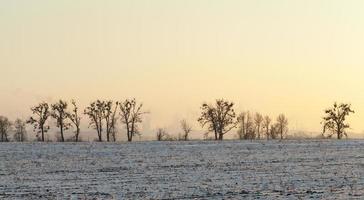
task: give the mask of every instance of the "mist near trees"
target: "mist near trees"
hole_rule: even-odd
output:
[[[189,134],[192,132],[193,128],[192,130],[192,126],[186,119],[182,119],[184,120],[181,120],[180,125],[183,132],[181,136],[181,133],[178,139],[180,140],[184,140],[185,141],[189,140]]]
[[[243,112],[239,114],[238,119],[238,128],[237,135],[239,139],[244,140],[267,139],[265,140],[281,138],[281,140],[285,138],[288,131],[288,121],[284,114],[280,114],[275,121],[271,121],[273,120],[267,115],[263,117],[263,115],[259,113],[252,113],[248,111],[247,112]]]
[[[15,120],[14,125],[14,141],[18,142],[22,142],[27,141],[27,135],[26,126],[26,122],[18,118],[18,119]]]
[[[96,135],[96,141],[101,142],[113,142],[117,141],[118,131],[120,127],[125,131],[126,137],[128,142],[132,142],[135,136],[141,136],[140,126],[143,122],[144,116],[151,113],[144,110],[143,105],[133,98],[120,101],[106,100],[102,100],[98,99],[92,102],[81,112],[75,100],[67,101],[61,99],[52,104],[46,102],[42,102],[30,108],[32,115],[27,120],[17,119],[12,123],[6,116],[0,116],[0,142],[7,142],[11,141],[20,142],[29,141],[29,136],[26,130],[26,124],[31,125],[35,134],[36,140],[41,142],[50,141],[47,134],[51,126],[57,127],[59,131],[56,136],[58,142],[78,142],[82,141],[81,128],[82,115],[89,119],[89,127],[95,131]],[[217,99],[212,103],[203,103],[200,108],[200,115],[196,122],[205,130],[204,139],[213,140],[223,140],[225,135],[231,132],[235,132],[235,137],[240,140],[265,140],[278,139],[282,140],[287,138],[289,129],[288,128],[289,123],[288,119],[283,113],[274,118],[257,112],[243,111],[236,114],[234,102],[222,99]],[[342,104],[334,103],[333,107],[329,108],[324,111],[324,115],[322,123],[323,127],[322,138],[331,138],[335,135],[338,140],[348,136],[347,129],[351,128],[347,121],[347,117],[354,112],[350,104],[340,103]],[[190,140],[190,135],[194,130],[192,124],[185,119],[179,121],[180,128],[177,135],[169,134],[165,128],[157,128],[155,134],[155,139],[159,141],[186,141]],[[73,136],[67,138],[66,133]]]
[[[186,141],[190,140],[190,133],[193,132],[193,127],[186,119],[182,119],[180,122],[180,131],[177,136],[171,134],[164,128],[157,128],[155,133],[155,137],[157,141]]]
[[[0,141],[3,142],[8,142],[9,140],[9,133],[11,129],[12,125],[12,124],[7,117],[1,116],[0,117],[0,135],[1,133]]]
[[[156,140],[158,141],[162,141],[167,139],[168,135],[167,131],[166,130],[162,128],[158,128],[156,132]]]

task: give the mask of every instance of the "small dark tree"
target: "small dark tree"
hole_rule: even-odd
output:
[[[187,141],[189,139],[189,135],[192,130],[192,127],[184,118],[180,123],[182,131],[183,131],[183,134],[181,139],[185,141]]]
[[[251,114],[250,113],[249,111],[247,114],[246,121],[245,130],[246,128],[244,138],[245,139],[253,140],[256,139],[256,129],[254,125],[254,120]]]
[[[41,136],[40,140],[44,142],[45,140],[45,133],[49,130],[49,126],[46,126],[46,123],[50,115],[50,112],[48,103],[44,102],[43,102],[38,105],[32,108],[31,107],[32,114],[33,112],[34,117],[32,116],[28,121],[27,119],[27,123],[33,125],[34,129],[34,131],[37,131],[37,137],[39,141],[39,134],[41,134]]]
[[[111,116],[110,125],[110,129],[111,139],[114,143],[116,141],[116,137],[117,129],[116,124],[117,126],[117,111],[119,104],[117,101],[115,107],[114,105],[114,110]]]
[[[102,121],[103,117],[103,111],[105,106],[105,102],[103,101],[98,100],[94,102],[93,102],[84,110],[84,114],[88,116],[90,120],[90,127],[92,127],[97,131],[98,139],[99,142],[102,142],[102,135],[103,125]]]
[[[222,99],[216,100],[215,105],[202,104],[201,111],[202,109],[201,115],[198,121],[201,125],[203,127],[207,125],[208,127],[208,132],[214,132],[215,136],[215,140],[223,140],[223,136],[237,126],[236,114],[233,108],[234,104],[233,102],[226,101]]]
[[[64,131],[69,129],[71,125],[67,120],[71,114],[67,112],[68,104],[66,101],[60,100],[56,103],[51,105],[52,109],[51,116],[56,120],[56,124],[59,129],[60,129],[61,141],[62,142],[64,142],[65,141],[64,136]]]
[[[265,131],[265,135],[267,140],[271,139],[270,138],[270,129],[271,121],[272,121],[270,117],[269,116],[265,116],[263,122],[263,128]]]
[[[0,117],[0,129],[1,139],[0,137],[1,141],[0,142],[9,142],[9,133],[11,129],[12,125],[12,124],[7,117],[1,116]]]
[[[237,131],[238,138],[241,140],[246,139],[244,138],[246,134],[246,124],[247,112],[242,112],[242,114],[241,112],[237,118],[237,122],[238,120],[239,127]]]
[[[284,136],[288,131],[288,121],[284,114],[280,114],[277,118],[277,126],[278,132],[280,136],[281,141],[283,138],[284,140]]]
[[[243,112],[239,115],[238,120],[239,127],[237,132],[239,139],[248,139],[252,140],[256,138],[254,123],[253,119],[250,113],[251,112]]]
[[[14,127],[15,131],[14,136],[13,136],[15,141],[18,142],[23,142],[27,140],[26,129],[26,124],[23,120],[19,119],[16,119],[14,123]]]
[[[138,104],[135,99],[128,99],[120,103],[120,111],[121,121],[125,126],[126,128],[128,141],[131,142],[134,135],[140,134],[138,128],[138,124],[142,123],[142,116],[148,113],[142,111],[143,104]]]
[[[262,115],[260,113],[256,113],[254,118],[254,122],[256,130],[257,135],[257,139],[261,139],[261,134],[260,134],[263,121],[264,120]]]
[[[165,129],[161,128],[158,128],[156,133],[156,137],[157,141],[161,141],[166,139],[167,136],[168,138],[168,134]]]
[[[79,140],[80,131],[80,127],[81,117],[80,117],[78,112],[78,108],[74,99],[73,101],[72,99],[71,103],[73,106],[72,112],[69,114],[69,118],[74,126],[76,130],[75,131],[75,137],[74,135],[75,142],[78,142]]]
[[[270,134],[269,134],[272,140],[273,138],[274,140],[278,138],[279,132],[278,124],[273,124],[275,125],[271,125],[270,132]]]
[[[115,133],[116,130],[116,111],[118,107],[119,103],[117,102],[115,103],[115,107],[113,101],[106,101],[104,104],[104,108],[102,112],[103,116],[103,117],[105,120],[106,128],[106,132],[107,140],[109,143],[110,139],[115,139],[115,134],[114,135],[113,132]]]
[[[350,128],[350,125],[347,123],[345,123],[346,119],[346,117],[350,115],[350,114],[355,112],[351,109],[351,105],[342,103],[339,105],[335,102],[333,107],[325,110],[326,117],[323,117],[323,136],[325,136],[324,134],[328,131],[330,132],[327,137],[331,137],[335,134],[337,135],[337,139],[342,139],[343,135],[347,137],[346,129]]]

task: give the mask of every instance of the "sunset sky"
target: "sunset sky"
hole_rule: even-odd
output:
[[[143,102],[146,110],[151,112],[143,125],[145,134],[150,134],[157,127],[165,127],[171,130],[176,129],[179,119],[186,118],[194,123],[195,130],[201,130],[196,121],[201,103],[205,101],[210,102],[217,98],[224,98],[235,102],[237,111],[249,110],[256,111],[276,117],[280,113],[285,113],[290,121],[290,130],[321,131],[321,119],[324,109],[330,106],[334,101],[351,103],[356,112],[350,119],[353,132],[359,133],[358,137],[364,136],[364,1],[360,0],[225,0],[77,0],[50,1],[46,0],[0,0],[0,114],[13,119],[30,117],[30,107],[44,100],[51,103],[60,98],[68,100],[73,98],[77,100],[82,108],[97,98],[119,100],[134,97]]]

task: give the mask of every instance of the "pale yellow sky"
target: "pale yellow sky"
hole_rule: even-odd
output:
[[[29,107],[42,100],[54,101],[59,98],[78,100],[82,107],[96,98],[120,100],[129,97],[135,97],[144,102],[145,108],[151,112],[145,125],[149,130],[159,126],[174,128],[180,119],[185,117],[194,121],[198,116],[200,103],[222,97],[235,101],[239,111],[248,109],[275,116],[280,113],[286,113],[290,120],[290,128],[311,131],[319,131],[323,110],[335,101],[350,102],[357,113],[349,118],[354,132],[361,133],[364,129],[364,85],[361,81],[364,74],[364,0],[278,0],[272,1],[264,0],[132,0],[128,1],[116,0],[101,1],[97,0],[67,0],[59,1],[37,0],[30,1],[18,0],[4,1],[0,3],[0,55],[1,85],[0,114],[13,118],[30,116]]]

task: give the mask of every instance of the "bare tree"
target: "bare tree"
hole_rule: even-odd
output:
[[[251,116],[250,112],[247,112],[246,122],[245,127],[246,131],[245,129],[245,134],[244,139],[247,139],[252,140],[256,138],[256,130],[254,125],[254,121],[252,115]]]
[[[280,139],[284,139],[284,135],[288,132],[288,121],[284,114],[280,114],[277,118],[277,124],[278,132],[280,136]]]
[[[128,99],[120,103],[120,109],[121,121],[125,126],[126,128],[128,141],[131,142],[134,135],[140,134],[138,128],[138,124],[142,123],[142,116],[148,113],[142,111],[143,104],[138,104],[135,99]]]
[[[157,135],[156,133],[157,139],[157,141],[161,141],[166,139],[167,136],[168,138],[168,134],[166,130],[162,128],[158,128],[157,131]]]
[[[23,142],[27,140],[26,129],[26,124],[23,120],[19,119],[16,119],[14,123],[15,132],[13,137],[16,142]]]
[[[278,131],[279,127],[278,129],[278,124],[273,124],[275,125],[271,125],[270,131],[270,135],[271,139],[277,139],[279,134],[279,129]]]
[[[0,117],[0,130],[1,138],[0,142],[9,142],[9,133],[12,127],[12,124],[7,117],[1,116]]]
[[[208,130],[205,135],[206,138],[208,138],[208,134],[211,132],[214,132],[215,140],[218,140],[218,125],[217,118],[216,109],[211,106],[207,105],[208,104],[203,104],[201,108],[202,110],[201,116],[198,120],[202,127],[203,127],[206,125],[208,125]]]
[[[189,137],[189,134],[192,130],[192,126],[184,119],[182,120],[181,120],[180,124],[183,131],[183,134],[181,139],[187,141]]]
[[[49,126],[46,126],[46,123],[50,115],[50,111],[48,103],[44,102],[43,102],[38,105],[34,107],[31,108],[32,114],[33,112],[34,117],[32,116],[28,121],[27,119],[27,123],[33,125],[35,132],[37,129],[37,137],[39,141],[39,134],[41,134],[41,138],[40,140],[44,142],[45,140],[44,134],[49,130]]]
[[[103,120],[102,122],[103,116],[103,111],[105,106],[105,102],[103,101],[97,100],[97,101],[90,103],[90,105],[84,110],[84,114],[88,116],[90,120],[90,127],[92,127],[97,131],[98,139],[99,142],[102,142]]]
[[[256,113],[254,119],[254,123],[256,128],[257,138],[257,139],[261,139],[261,137],[260,133],[263,121],[264,120],[262,115],[260,113]]]
[[[217,99],[215,105],[209,105],[205,103],[202,105],[201,110],[202,110],[200,118],[198,120],[202,127],[206,126],[207,124],[208,128],[208,132],[214,132],[215,136],[215,140],[223,140],[223,136],[237,126],[237,121],[235,112],[233,108],[234,104],[233,102],[226,101],[222,99]]]
[[[327,130],[332,132],[328,134],[328,137],[332,137],[335,133],[337,135],[337,139],[342,139],[343,135],[347,137],[346,129],[350,128],[349,124],[345,123],[346,117],[350,115],[350,113],[354,113],[354,110],[351,109],[351,105],[342,103],[339,105],[335,102],[333,107],[325,110],[326,117],[323,117],[323,137]]]
[[[80,131],[80,127],[81,117],[80,117],[78,112],[78,108],[74,99],[73,101],[72,99],[71,103],[73,106],[72,112],[69,114],[69,118],[72,123],[76,129],[75,132],[75,137],[74,135],[75,142],[78,142],[79,140]]]
[[[252,140],[255,139],[256,136],[254,123],[253,118],[250,113],[251,112],[243,112],[239,115],[238,120],[239,126],[238,131],[238,135],[239,139],[248,139]]]
[[[105,119],[106,129],[107,142],[109,142],[112,134],[113,129],[115,129],[115,113],[118,106],[118,102],[116,102],[115,107],[113,101],[107,101],[104,103],[104,107],[102,111],[103,117]]]
[[[60,130],[61,142],[63,142],[65,141],[64,136],[64,131],[69,129],[71,125],[67,120],[69,118],[70,114],[67,110],[68,106],[68,104],[66,101],[60,100],[56,103],[51,105],[52,109],[51,116],[56,120],[56,124],[57,126]]]
[[[117,123],[117,118],[118,120],[116,113],[117,115],[117,111],[119,104],[117,101],[115,106],[114,109],[114,110],[111,116],[110,127],[111,140],[114,142],[116,141],[116,137],[117,129],[116,125]]]
[[[245,112],[241,112],[243,113],[240,113],[237,119],[239,126],[237,133],[239,139],[242,140],[246,138],[244,138],[246,134],[246,127],[245,129],[246,123],[246,119],[247,113]]]
[[[265,129],[265,135],[267,139],[268,141],[270,137],[270,129],[271,121],[272,121],[270,117],[269,116],[265,116],[263,122],[263,129]]]

